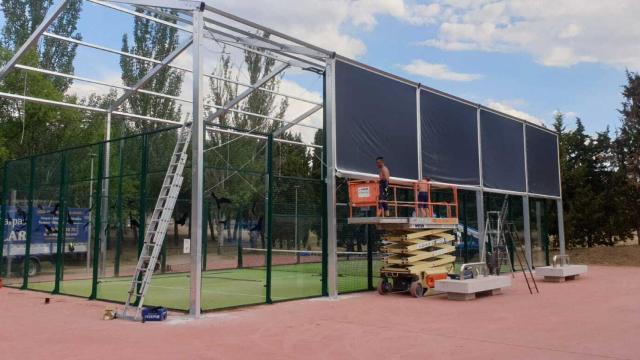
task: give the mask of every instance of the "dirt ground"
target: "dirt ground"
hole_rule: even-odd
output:
[[[570,262],[577,264],[599,265],[618,266],[640,266],[640,246],[636,245],[629,246],[607,247],[602,247],[578,249],[571,249],[566,252],[570,255]]]
[[[207,314],[202,320],[192,320],[176,314],[163,323],[137,323],[120,320],[105,321],[100,319],[105,307],[114,305],[81,299],[5,288],[0,289],[0,359],[52,359],[305,359],[467,359],[640,359],[638,340],[640,336],[640,281],[631,281],[640,277],[640,267],[613,267],[591,266],[587,275],[565,283],[539,283],[540,294],[530,295],[520,273],[503,294],[465,302],[450,301],[441,295],[417,299],[401,294],[383,296],[370,292],[341,296],[338,300],[312,299],[257,306]],[[44,297],[52,297],[50,304],[44,304]]]

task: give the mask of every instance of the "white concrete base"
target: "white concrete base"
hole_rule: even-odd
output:
[[[511,286],[511,276],[482,276],[474,279],[458,280],[449,279],[445,280],[440,280],[435,282],[435,290],[446,293],[447,293],[449,300],[471,300],[476,298],[476,295],[496,295],[501,293],[501,289],[507,287]]]
[[[586,274],[588,269],[587,265],[566,265],[564,266],[553,267],[551,266],[541,267],[537,267],[535,271],[535,275],[544,277],[544,281],[553,282],[563,282],[566,280],[572,280],[583,274]]]

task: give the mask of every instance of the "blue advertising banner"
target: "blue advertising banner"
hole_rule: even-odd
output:
[[[55,252],[58,233],[58,207],[40,206],[33,208],[34,220],[32,230],[31,251],[32,255],[50,254]],[[8,206],[7,215],[4,222],[4,237],[5,256],[16,255],[23,255],[26,242],[28,221],[28,210],[19,206]],[[89,237],[90,211],[86,208],[69,208],[66,223],[65,252],[77,252],[82,253],[87,251],[87,244]]]

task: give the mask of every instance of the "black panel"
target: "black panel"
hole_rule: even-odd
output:
[[[429,176],[432,180],[454,184],[473,185],[479,185],[478,137],[477,130],[477,108],[427,91],[421,91],[420,107],[421,115],[421,146],[422,152],[423,174]]]
[[[383,156],[392,176],[413,179],[418,178],[417,139],[416,89],[412,86],[377,74],[343,62],[336,61],[336,134],[337,168],[342,171],[352,171],[376,174],[375,157]]]
[[[527,154],[528,182],[530,193],[554,196],[560,196],[559,174],[559,170],[557,148],[557,135],[530,126],[526,126]]]
[[[508,118],[483,110],[481,113],[481,136],[483,175],[484,186],[497,189],[525,192],[526,188],[524,161],[524,147],[523,124]]]

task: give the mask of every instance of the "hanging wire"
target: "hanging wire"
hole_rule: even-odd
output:
[[[260,149],[258,149],[251,159],[250,159],[233,172],[232,174],[227,176],[222,180],[213,186],[208,189],[204,191],[205,194],[213,190],[225,182],[236,174],[246,182],[256,193],[260,193],[248,180],[238,173],[252,162],[255,161],[257,154],[261,152],[266,147],[265,143]],[[217,151],[215,152],[223,161],[227,162]],[[228,161],[226,165],[230,165]]]

